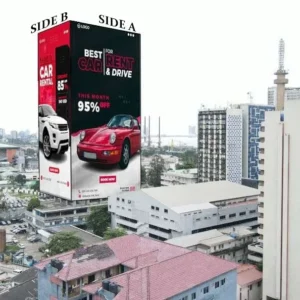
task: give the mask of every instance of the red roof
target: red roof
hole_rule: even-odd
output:
[[[255,266],[247,264],[240,264],[237,270],[238,274],[238,278],[237,281],[239,286],[246,286],[250,285],[254,283],[262,280],[262,272],[258,271]]]
[[[111,281],[118,284],[122,289],[114,299],[119,300],[127,299],[134,300],[148,299],[149,300],[163,300],[174,296],[223,274],[236,269],[237,264],[223,260],[216,257],[207,255],[196,251],[192,251],[170,259],[165,261],[141,268],[110,278]],[[93,294],[101,287],[99,284],[84,286],[84,290]]]
[[[64,281],[80,278],[85,275],[92,274],[98,271],[103,270],[122,264],[131,268],[136,268],[162,261],[189,252],[189,250],[169,244],[142,237],[133,234],[122,237],[113,239],[106,242],[98,244],[99,249],[95,248],[95,251],[88,251],[97,245],[94,245],[75,250],[43,260],[35,266],[37,269],[41,270],[51,262],[51,260],[55,258],[64,263],[64,267],[58,272],[54,276]],[[83,253],[78,255],[79,251]],[[89,254],[85,254],[85,252],[90,252]],[[106,255],[102,256],[105,251]]]

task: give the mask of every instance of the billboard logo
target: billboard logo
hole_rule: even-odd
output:
[[[90,26],[78,23],[77,26],[78,29],[85,29],[89,30],[90,28]]]

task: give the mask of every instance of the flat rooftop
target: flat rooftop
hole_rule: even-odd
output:
[[[192,184],[172,186],[168,186],[153,188],[142,189],[141,191],[137,191],[137,193],[141,192],[155,199],[165,205],[172,208],[178,206],[194,204],[207,203],[207,202],[211,203],[226,200],[248,197],[255,196],[259,196],[259,190],[245,186],[227,181],[216,181],[214,182],[209,182]]]

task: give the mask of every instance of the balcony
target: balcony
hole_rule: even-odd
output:
[[[258,206],[258,213],[264,213],[264,207],[262,206]]]
[[[263,229],[258,227],[257,230],[258,234],[263,235],[264,233]]]
[[[264,260],[263,259],[261,255],[257,255],[253,253],[249,254],[248,255],[248,260],[256,263],[260,263]]]
[[[264,218],[262,217],[258,217],[258,223],[260,224],[264,224]]]
[[[259,243],[254,243],[249,245],[248,244],[248,249],[249,251],[261,254],[263,254],[263,248],[261,244]]]
[[[265,137],[265,131],[259,131],[259,138],[260,138],[264,139]]]
[[[151,229],[153,228],[149,228],[147,229],[148,233],[161,237],[165,239],[169,239],[171,238],[171,234],[163,232],[159,230]]]

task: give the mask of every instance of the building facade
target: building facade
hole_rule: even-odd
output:
[[[255,179],[256,181],[258,178],[258,173],[259,171],[258,166],[259,144],[259,133],[261,124],[265,119],[265,111],[274,111],[276,107],[272,106],[247,104],[240,104],[235,107],[242,110],[243,116],[243,155],[242,153],[243,161],[243,172],[243,178]]]
[[[219,229],[227,226],[233,226],[253,221],[257,221],[257,204],[258,190],[234,183],[226,181],[219,181],[217,182],[211,182],[194,184],[142,189],[134,192],[125,192],[118,195],[111,196],[108,201],[109,206],[108,208],[111,213],[112,228],[121,227],[125,229],[130,233],[135,233],[139,234],[163,241],[173,238],[205,231],[213,229]]]
[[[242,110],[238,109],[225,109],[223,110],[201,110],[198,114],[198,182],[205,182],[212,181],[227,180],[232,182],[241,183],[242,173],[242,119]]]
[[[181,170],[172,170],[164,172],[161,176],[161,185],[164,186],[174,185],[183,184],[188,184],[197,183],[197,169],[183,169]]]
[[[300,121],[299,117],[300,105],[300,100],[286,100],[284,115],[279,111],[266,113],[266,119],[260,133],[260,148],[261,150],[259,158],[260,164],[260,190],[261,194],[259,208],[259,219],[260,227],[258,231],[263,249],[263,300],[277,299],[284,300],[295,300],[299,298],[299,291],[300,279],[298,275],[300,260],[298,248],[300,244],[299,226],[300,196],[299,176],[300,164],[299,156],[300,150],[300,137],[299,133]]]
[[[300,87],[286,87],[285,90],[285,101],[290,100],[299,100],[300,98]],[[277,102],[277,88],[275,87],[269,87],[268,90],[268,105],[275,106],[276,108]]]

